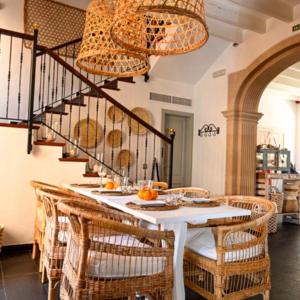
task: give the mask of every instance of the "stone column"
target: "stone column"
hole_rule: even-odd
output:
[[[255,112],[227,111],[222,113],[227,119],[226,164],[226,168],[225,191],[226,195],[255,195],[256,184],[255,180],[256,164],[257,125],[262,115],[262,114]]]

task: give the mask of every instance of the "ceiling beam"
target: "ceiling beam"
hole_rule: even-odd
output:
[[[279,75],[280,77],[291,78],[295,80],[298,80],[299,81],[298,85],[300,88],[300,70],[297,70],[291,67],[284,71]]]
[[[238,6],[231,3],[218,0],[207,0],[205,5],[207,17],[223,22],[230,25],[253,31],[259,33],[265,33],[267,28],[266,20],[255,15],[245,11]]]
[[[285,85],[290,87],[299,89],[299,85],[300,81],[294,78],[288,77],[283,76],[285,75],[280,75],[278,76],[272,81],[279,84]]]
[[[234,26],[218,21],[218,20],[207,17],[207,21],[209,32],[212,35],[231,42],[241,44],[245,39],[243,30]]]
[[[293,6],[283,2],[279,0],[271,0],[273,1],[267,0],[230,0],[230,1],[239,5],[242,7],[246,7],[248,8],[264,14],[271,17],[278,19],[285,22],[292,22],[294,18],[294,8]]]

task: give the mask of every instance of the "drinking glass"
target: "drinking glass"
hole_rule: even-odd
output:
[[[100,164],[98,168],[98,174],[100,178],[100,187],[102,188],[104,187],[103,178],[107,175],[107,171],[106,167],[102,164]]]
[[[127,192],[128,190],[129,177],[122,177],[121,180],[121,188],[122,192]]]

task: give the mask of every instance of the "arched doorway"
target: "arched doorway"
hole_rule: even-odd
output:
[[[262,115],[258,111],[258,107],[261,96],[268,84],[280,73],[287,68],[300,60],[300,33],[279,43],[264,53],[245,69],[229,75],[229,81],[228,110],[222,114],[227,118],[226,169],[225,193],[229,195],[239,194],[250,195],[255,195],[256,146],[257,132],[257,124]]]

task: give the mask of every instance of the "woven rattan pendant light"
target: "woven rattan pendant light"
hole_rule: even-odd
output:
[[[115,11],[115,1],[109,0],[92,0],[87,10],[85,28],[80,53],[76,62],[77,66],[83,69],[89,73],[108,76],[121,77],[136,76],[144,74],[149,70],[149,64],[147,55],[130,50],[124,49],[115,43],[111,38],[110,33]]]
[[[207,42],[208,38],[208,30],[205,21],[205,13],[203,0],[119,0],[114,24],[111,32],[113,40],[123,47],[133,50],[149,54],[158,55],[174,55],[189,52],[199,48]]]

